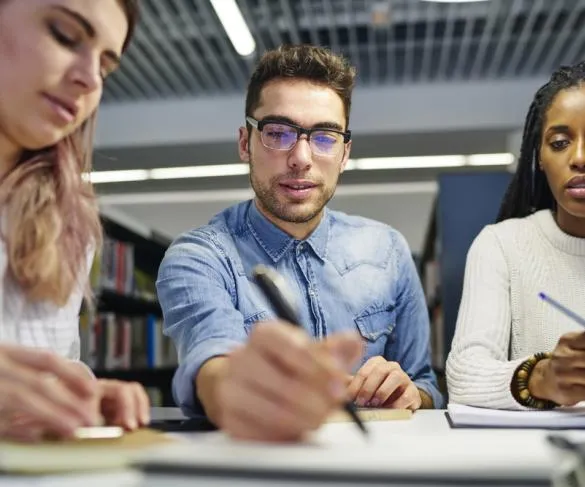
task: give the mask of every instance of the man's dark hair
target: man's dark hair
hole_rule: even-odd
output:
[[[343,102],[345,113],[345,129],[348,130],[352,91],[355,84],[356,69],[351,66],[346,58],[335,54],[326,48],[307,45],[285,45],[273,50],[267,51],[260,59],[251,77],[248,87],[245,106],[246,116],[253,116],[252,112],[259,106],[262,88],[269,82],[275,79],[305,79],[330,88],[338,94]]]

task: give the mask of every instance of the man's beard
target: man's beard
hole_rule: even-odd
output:
[[[277,218],[290,223],[306,223],[316,218],[334,195],[337,180],[329,188],[320,184],[313,190],[318,193],[314,198],[301,202],[291,202],[283,201],[278,198],[279,186],[279,181],[285,179],[303,179],[303,176],[299,174],[289,173],[285,177],[281,176],[273,178],[267,184],[260,182],[256,176],[254,169],[254,164],[250,160],[250,181],[256,196],[264,209]]]

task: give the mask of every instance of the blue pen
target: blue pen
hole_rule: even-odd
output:
[[[569,309],[557,301],[540,291],[539,297],[546,302],[550,304],[558,310],[564,314],[569,317],[582,326],[585,327],[585,319]]]

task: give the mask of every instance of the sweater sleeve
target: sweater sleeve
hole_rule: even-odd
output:
[[[492,228],[488,226],[477,236],[468,253],[466,265],[463,290],[453,343],[447,362],[446,369],[450,402],[466,404],[472,406],[502,409],[525,409],[512,396],[510,388],[511,379],[516,368],[524,359],[509,361],[511,326],[510,274],[500,241]]]

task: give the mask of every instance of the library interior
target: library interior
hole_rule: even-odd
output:
[[[103,81],[89,171],[81,176],[94,187],[104,239],[88,271],[92,300],[86,295],[79,309],[79,357],[95,378],[140,385],[148,399],[150,422],[133,431],[102,425],[103,438],[50,439],[29,443],[1,437],[6,420],[0,419],[0,485],[266,485],[518,485],[585,486],[585,271],[585,63],[585,0],[93,0],[108,7],[100,13],[79,0],[50,0],[63,12],[47,14],[61,34],[85,36],[78,46],[97,46],[104,13],[134,2],[140,10],[133,35],[117,69]],[[294,381],[338,345],[336,331],[358,335],[362,354],[347,372],[346,405],[309,426],[286,428],[291,406],[312,414],[325,395],[312,399],[309,385]],[[291,290],[298,317],[284,312],[257,279],[258,264],[274,266]],[[0,1],[0,64],[11,55],[1,32],[14,5],[38,0]],[[280,317],[301,327],[279,337],[261,326]],[[0,95],[0,207],[5,203],[2,166],[5,120]],[[294,337],[306,328],[306,368],[296,360]],[[79,8],[96,17],[94,27],[62,14]],[[272,385],[290,364],[289,375],[277,395]],[[0,319],[12,309],[8,298],[0,296]],[[319,374],[332,374],[323,358]],[[232,398],[230,409],[217,398]],[[255,379],[249,365],[264,374]],[[366,436],[352,422],[364,425]]]

